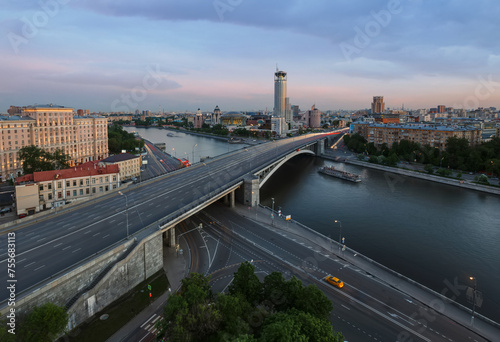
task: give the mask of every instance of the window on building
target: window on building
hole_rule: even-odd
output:
[[[39,185],[39,191],[43,191],[44,188],[43,184],[41,185]]]
[[[70,191],[66,191],[66,197],[70,197]]]
[[[118,179],[117,178],[116,176],[113,176],[113,180],[114,182]]]
[[[95,178],[92,178],[92,184],[95,184]]]
[[[90,189],[88,188],[84,189],[87,191],[85,191],[87,195],[90,193]]]
[[[48,195],[48,200],[51,200],[52,199],[52,195],[50,192]]]
[[[62,198],[62,192],[58,192],[58,198]]]
[[[99,188],[99,192],[103,192],[103,188],[101,185]]]
[[[58,182],[58,186],[57,186],[59,189],[62,188],[62,182]]]
[[[77,195],[77,190],[73,190],[73,196],[76,197]]]
[[[73,180],[73,186],[77,186],[77,181],[75,180]]]
[[[80,180],[80,186],[83,186],[83,180]]]
[[[66,181],[66,187],[70,187],[70,181]]]

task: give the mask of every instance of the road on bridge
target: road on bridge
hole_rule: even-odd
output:
[[[73,208],[60,209],[55,213],[38,219],[35,217],[17,226],[4,230],[0,238],[0,265],[6,268],[7,256],[7,231],[15,231],[17,296],[18,300],[25,294],[73,267],[83,260],[90,258],[127,238],[127,234],[132,235],[145,227],[156,225],[172,213],[187,211],[197,205],[203,196],[223,191],[228,184],[235,184],[241,181],[250,171],[259,169],[294,151],[304,145],[325,138],[328,134],[313,134],[288,139],[284,139],[246,148],[214,158],[205,163],[201,163],[131,186],[121,192],[126,196],[121,196],[117,192],[92,199]],[[8,291],[5,286],[0,291],[0,305],[5,307]],[[0,272],[0,282],[7,284],[7,272]]]

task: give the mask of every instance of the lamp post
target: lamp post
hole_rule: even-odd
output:
[[[274,226],[274,198],[272,198],[272,211],[271,215],[272,221],[272,226]]]
[[[120,196],[125,196],[126,202],[126,223],[127,239],[129,239],[129,230],[128,213],[128,199],[127,195],[123,193],[120,191],[118,191],[118,194],[122,195]]]
[[[444,158],[443,156],[440,161],[440,168],[442,168],[442,162]]]
[[[475,277],[470,276],[469,279],[474,281],[473,293],[472,298],[473,305],[472,310],[471,322],[471,326],[473,325],[475,309],[476,300],[476,296],[477,280]]]
[[[342,228],[341,221],[337,220],[333,221],[336,223],[339,223],[339,228],[340,226],[339,231],[339,255],[341,251],[342,232],[341,234],[342,231]]]
[[[194,150],[197,145],[196,143],[193,147],[192,152],[192,163],[194,163]]]

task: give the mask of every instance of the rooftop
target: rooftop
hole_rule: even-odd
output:
[[[100,162],[107,163],[113,163],[120,162],[137,158],[140,158],[140,156],[138,156],[128,153],[120,153],[122,154],[115,155],[108,157],[107,158],[100,161]]]
[[[95,167],[83,167],[79,166],[67,169],[60,170],[44,171],[36,172],[19,177],[15,179],[16,183],[36,182],[34,183],[59,179],[64,179],[86,177],[103,174],[103,175],[108,174],[119,173],[119,169],[118,165],[107,165],[103,167],[93,166]]]

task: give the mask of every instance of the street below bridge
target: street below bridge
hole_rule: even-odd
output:
[[[275,271],[282,272],[287,279],[295,275],[305,285],[314,284],[324,292],[335,306],[330,318],[334,329],[342,332],[348,341],[485,341],[492,340],[500,334],[499,330],[476,319],[474,328],[469,325],[470,315],[420,287],[400,279],[395,279],[394,275],[368,262],[355,252],[347,250],[339,252],[338,245],[327,238],[319,235],[294,222],[287,222],[278,217],[272,222],[269,208],[250,208],[240,205],[231,210],[220,204],[214,204],[186,221],[183,229],[190,232],[180,237],[181,247],[185,250],[182,256],[186,261],[186,272],[198,272],[209,276],[213,292],[225,292],[240,264],[247,261],[254,265],[256,274],[261,281],[267,275]],[[149,340],[153,336],[142,323],[142,328],[138,326],[122,341]],[[338,276],[345,284],[344,288],[338,289],[323,281],[326,275]],[[158,308],[154,317],[162,316],[162,309]],[[202,229],[192,229],[202,223]]]

